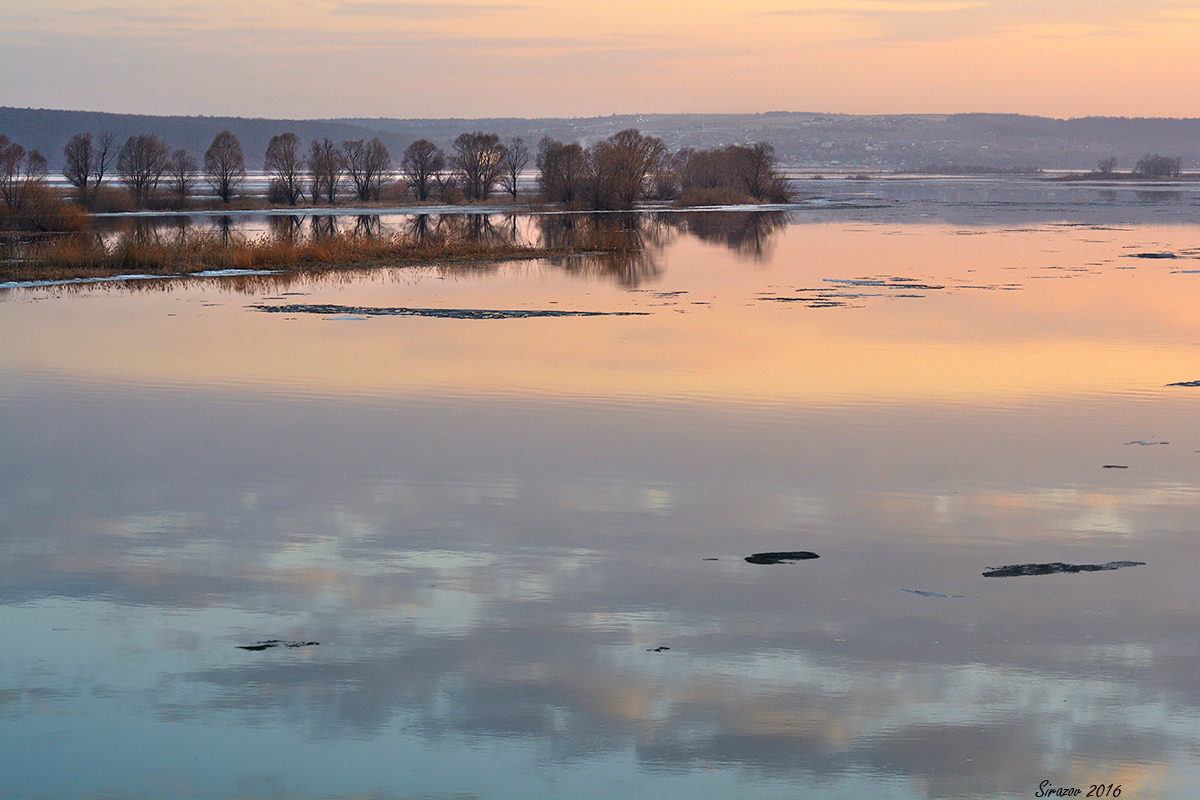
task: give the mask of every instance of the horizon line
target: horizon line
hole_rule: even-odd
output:
[[[431,121],[500,120],[589,120],[613,117],[733,117],[779,115],[853,117],[864,118],[895,117],[903,118],[980,116],[1025,118],[1065,122],[1080,120],[1200,121],[1200,117],[1156,116],[1134,116],[1095,114],[1079,116],[1058,117],[1018,112],[990,111],[860,113],[825,111],[800,111],[776,109],[765,111],[741,112],[637,112],[566,116],[450,116],[436,117],[354,116],[298,117],[248,116],[236,114],[180,113],[154,113],[0,105],[0,110],[31,111],[37,112],[99,114],[117,116],[199,119],[225,119],[312,122],[331,122],[381,120],[423,122]]]

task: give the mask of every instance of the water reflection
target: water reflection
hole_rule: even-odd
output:
[[[661,249],[669,240],[669,228],[656,216],[633,213],[581,215],[573,214],[540,216],[537,221],[541,244],[547,248],[607,250],[593,255],[580,257],[576,255],[550,259],[551,263],[563,269],[567,274],[590,278],[601,278],[615,281],[619,285],[630,288],[636,287],[659,276],[662,270]]]
[[[383,236],[383,229],[380,216],[369,214],[360,214],[355,216],[355,223],[354,232],[356,236],[375,237]]]
[[[80,394],[64,383],[28,384],[6,403],[5,470],[4,516],[21,524],[3,539],[3,620],[24,645],[0,674],[5,730],[26,734],[4,742],[10,754],[55,745],[29,729],[40,707],[67,713],[59,732],[128,709],[191,731],[250,730],[261,747],[274,740],[430,746],[493,773],[508,760],[555,771],[555,785],[572,796],[603,796],[627,780],[626,796],[652,797],[692,776],[745,782],[737,796],[777,796],[781,787],[834,797],[885,784],[897,798],[1026,793],[1049,777],[1059,784],[1120,783],[1138,796],[1183,797],[1200,740],[1200,686],[1194,678],[1195,643],[1183,636],[1199,599],[1185,558],[1199,492],[1193,485],[1157,494],[1145,484],[1047,496],[1041,475],[997,489],[923,470],[919,459],[905,458],[905,477],[864,482],[859,466],[879,452],[862,430],[889,431],[889,449],[945,449],[947,475],[973,472],[973,453],[950,446],[966,432],[994,426],[1005,417],[967,411],[952,425],[921,425],[927,408],[814,412],[761,418],[698,405],[676,410],[510,403],[342,405],[150,391]],[[1033,551],[1069,559],[1138,555],[1147,571],[1000,582],[980,577],[981,568]],[[1152,409],[1135,401],[1058,419],[1056,439],[1006,426],[999,433],[1036,461],[1101,429],[1134,425]],[[401,796],[432,786],[491,798],[547,790],[515,775],[489,781],[424,772],[399,777]],[[1141,532],[1056,542],[1054,516],[1086,516],[1101,492]],[[819,561],[776,569],[745,564],[741,556],[766,544],[802,542],[823,554]],[[371,790],[378,767],[330,789],[318,762],[290,767],[312,785],[300,795]],[[273,636],[321,641],[316,649],[249,654],[234,646]],[[1163,428],[1182,435],[1190,423],[1187,402],[1153,410]],[[169,753],[116,757],[110,775],[158,765]],[[111,456],[133,418],[144,433],[137,448]],[[956,601],[903,594],[906,587],[964,596]],[[37,432],[53,422],[66,434],[48,444]],[[812,473],[801,462],[830,453]],[[86,693],[73,690],[86,662]]]
[[[398,230],[420,242],[461,241],[485,245],[538,245],[552,249],[581,251],[547,260],[567,274],[590,279],[611,280],[624,287],[638,287],[662,274],[661,252],[677,229],[692,233],[693,225],[710,241],[721,241],[731,248],[766,258],[769,237],[782,226],[785,217],[779,212],[763,212],[764,219],[756,222],[754,214],[740,214],[734,223],[690,223],[691,214],[652,215],[633,213],[617,215],[526,215],[511,213],[499,214],[412,214],[389,222],[381,215],[359,214],[347,219],[329,214],[276,214],[265,217],[265,236],[290,244],[337,236],[347,230],[356,236],[385,237]],[[252,236],[254,228],[227,216],[195,221],[179,216],[168,218],[136,218],[108,228],[103,235],[110,246],[119,248],[124,241],[143,243],[163,241],[168,232],[178,241],[194,230],[215,232],[223,246]],[[310,279],[297,273],[252,280],[227,280],[234,290],[248,290],[269,284],[282,290],[293,282],[306,282]],[[440,268],[445,272],[492,273],[499,267],[493,263],[455,263]]]
[[[1184,199],[1183,193],[1179,191],[1157,190],[1135,190],[1135,196],[1140,202],[1147,203],[1173,203],[1178,202]]]
[[[333,237],[339,235],[338,217],[331,215],[321,215],[315,214],[310,216],[310,238],[315,241],[327,237]]]
[[[291,245],[299,242],[304,235],[305,216],[300,214],[270,215],[266,220],[267,230],[274,239]]]
[[[661,215],[661,221],[703,241],[723,245],[735,253],[760,262],[769,260],[773,253],[773,246],[780,232],[788,223],[788,213],[781,211],[734,211],[730,212],[701,212]]]
[[[259,235],[291,245],[352,232],[354,236],[383,237],[399,231],[421,242],[460,240],[476,244],[537,246],[583,252],[550,260],[568,274],[585,278],[611,280],[624,287],[635,288],[661,277],[663,269],[661,253],[677,232],[728,247],[732,251],[760,262],[770,259],[773,241],[788,221],[787,213],[778,211],[526,215],[510,211],[496,214],[420,213],[400,215],[358,214],[347,217],[327,213],[269,214],[260,218],[166,216],[125,218],[104,223],[99,233],[110,246],[119,248],[124,241],[140,243],[165,242],[168,235],[178,242],[194,231],[214,233],[223,246]],[[464,265],[464,272],[494,272],[495,265]],[[283,289],[291,277],[275,281]]]
[[[368,224],[366,236],[390,226],[547,242],[622,242],[646,260],[561,259],[554,265],[477,265],[469,277],[451,267],[301,275],[285,285],[314,304],[634,310],[644,315],[490,321],[256,313],[231,288],[287,303],[277,276],[239,276],[240,284],[158,283],[161,292],[56,290],[8,294],[0,324],[0,386],[0,637],[0,725],[4,792],[19,796],[781,797],[1030,797],[1046,779],[1058,786],[1122,785],[1122,797],[1192,799],[1200,774],[1200,707],[1194,543],[1200,499],[1194,390],[1165,383],[1194,379],[1195,316],[1190,292],[1197,226],[976,226],[855,221],[787,226],[771,217],[552,215],[471,220],[436,214]],[[1031,562],[1101,563],[1121,559],[1146,565],[1104,573],[984,579],[988,567]],[[821,558],[794,565],[748,565],[752,551],[813,549]],[[836,309],[773,301],[825,286],[848,295]],[[249,652],[236,647],[269,637],[320,642],[316,647]],[[276,236],[316,236],[316,215],[271,223]]]

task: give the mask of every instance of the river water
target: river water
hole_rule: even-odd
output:
[[[296,278],[258,276],[8,289],[0,299],[0,796],[24,798],[853,798],[1031,797],[1059,786],[1126,798],[1195,798],[1200,781],[1200,424],[1200,387],[1167,385],[1200,380],[1200,192],[1186,187],[1162,197],[1093,189],[1051,190],[1018,181],[849,185],[785,212],[642,215],[640,257],[343,272]],[[1141,563],[1096,571],[984,577],[992,567]],[[760,551],[814,551],[820,558],[763,566],[744,559]],[[508,221],[523,236],[548,236],[545,219]],[[461,310],[523,312],[479,320]]]

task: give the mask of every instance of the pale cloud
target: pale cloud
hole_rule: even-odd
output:
[[[382,17],[404,19],[457,19],[479,15],[530,10],[533,6],[514,4],[493,4],[397,2],[362,2],[355,0],[349,0],[339,3],[330,13],[340,15]]]
[[[874,113],[919,110],[1004,110],[1056,116],[1111,113],[1195,115],[1189,78],[1199,68],[1200,0],[889,0],[749,0],[732,6],[722,0],[449,0],[211,0],[203,5],[183,0],[0,0],[0,104],[218,114],[348,116],[566,115],[642,111],[753,111],[768,108]],[[363,79],[367,73],[403,76],[383,87]]]
[[[979,0],[917,0],[913,2],[884,0],[818,0],[815,2],[796,5],[788,8],[761,12],[765,15],[780,16],[822,14],[853,14],[877,12],[894,13],[934,13],[986,7],[990,4]]]
[[[773,16],[824,16],[860,20],[870,32],[854,38],[858,44],[879,45],[935,42],[999,36],[1039,38],[1059,38],[1075,36],[1127,36],[1200,13],[1194,0],[1146,0],[1135,5],[1122,0],[886,0],[809,0],[762,13]]]

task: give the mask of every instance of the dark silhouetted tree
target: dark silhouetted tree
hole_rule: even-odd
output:
[[[597,143],[588,150],[587,172],[590,204],[594,209],[608,209],[629,208],[645,194],[648,176],[655,170],[666,155],[666,149],[660,139],[643,135],[637,129],[627,129]]]
[[[1182,167],[1182,159],[1177,157],[1170,157],[1157,154],[1147,154],[1139,159],[1134,169],[1134,174],[1150,177],[1176,177],[1180,174]]]
[[[503,189],[510,194],[514,201],[517,197],[520,175],[529,162],[529,151],[522,138],[514,137],[506,144],[500,179],[500,183]]]
[[[341,152],[331,139],[326,138],[321,141],[312,141],[307,162],[308,167],[310,192],[313,202],[317,203],[323,198],[330,204],[335,203],[339,184],[344,168],[344,164]]]
[[[774,147],[768,143],[761,142],[748,146],[733,146],[729,149],[733,170],[737,178],[744,186],[747,192],[757,201],[766,199],[777,176]]]
[[[121,181],[131,193],[134,203],[139,207],[147,207],[167,169],[171,151],[166,142],[151,133],[129,137],[119,150],[116,162],[116,171]]]
[[[88,207],[96,191],[101,185],[116,155],[113,145],[113,133],[104,133],[94,142],[91,132],[74,134],[63,149],[64,163],[62,174],[76,189],[80,203]]]
[[[476,131],[471,133],[464,133],[457,137],[453,144],[454,154],[451,161],[461,181],[461,189],[468,200],[488,200],[503,170],[503,161],[506,148],[501,144],[498,134]]]
[[[1118,164],[1118,159],[1114,156],[1110,156],[1099,161],[1096,170],[1098,172],[1105,175],[1112,174],[1115,170]]]
[[[775,160],[773,147],[765,142],[748,146],[734,145],[708,150],[683,149],[670,159],[678,174],[683,202],[687,204],[741,202],[748,200],[779,202],[786,202],[790,195],[789,187]]]
[[[198,174],[198,165],[195,159],[184,149],[180,148],[173,151],[169,159],[166,174],[172,193],[181,207],[185,204],[195,184]]]
[[[732,177],[729,173],[727,161],[723,158],[718,150],[697,150],[689,148],[680,151],[675,157],[679,164],[682,189],[687,190],[691,189],[710,190],[731,184]]]
[[[44,184],[48,169],[47,161],[36,149],[28,151],[22,146],[9,140],[6,135],[0,134],[0,197],[9,209],[16,211],[32,199],[35,190]]]
[[[405,150],[401,160],[400,168],[403,177],[419,201],[425,201],[429,199],[437,179],[446,168],[446,159],[443,151],[427,139],[419,139],[410,144]]]
[[[343,162],[354,189],[357,199],[361,201],[378,200],[384,175],[391,169],[391,159],[387,149],[377,137],[366,143],[362,140],[344,141],[341,150]]]
[[[586,161],[583,149],[578,143],[565,144],[546,136],[540,140],[536,162],[538,170],[538,183],[548,202],[571,204],[577,201],[583,194]]]
[[[246,177],[245,163],[242,147],[236,136],[226,129],[215,136],[204,156],[204,167],[206,179],[222,202],[229,204],[237,187]]]
[[[296,134],[288,132],[271,137],[264,158],[264,169],[268,174],[270,182],[268,193],[281,198],[290,205],[294,206],[303,195],[304,165],[300,139]]]

